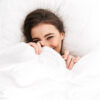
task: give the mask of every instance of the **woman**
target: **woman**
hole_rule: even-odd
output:
[[[40,54],[42,49],[42,47],[47,46],[52,48],[59,53],[60,53],[64,60],[65,60],[67,68],[70,69],[72,69],[73,65],[79,60],[79,57],[75,57],[71,55],[69,55],[69,51],[65,51],[62,55],[62,47],[63,41],[65,34],[63,23],[60,19],[60,18],[50,11],[45,9],[38,9],[32,12],[27,15],[25,20],[24,23],[23,28],[23,32],[26,38],[26,40],[30,46],[31,46],[35,49],[35,53],[38,54]]]

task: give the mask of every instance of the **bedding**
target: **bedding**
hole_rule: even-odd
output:
[[[66,68],[66,64],[62,58],[57,52],[52,49],[48,47],[46,47],[42,48],[42,52],[40,55],[36,55],[33,48],[27,44],[22,42],[4,51],[0,51],[0,100],[74,100],[100,100],[100,59],[99,61],[100,55],[100,47],[95,48],[94,50],[85,56],[80,59],[78,63],[76,63],[71,71]]]
[[[100,0],[16,0],[0,0],[0,100],[100,100],[100,59],[99,61],[100,55],[100,28],[99,30],[100,22]],[[25,16],[31,11],[38,8],[44,8],[49,9],[59,15],[64,22],[66,32],[65,36],[64,45],[64,49],[68,49],[73,55],[82,56],[80,60],[76,63],[71,71],[67,69],[64,61],[60,55],[52,49],[48,47],[42,48],[42,52],[40,55],[36,55],[33,48],[26,44],[22,33],[21,29]],[[25,42],[20,43],[21,41]]]

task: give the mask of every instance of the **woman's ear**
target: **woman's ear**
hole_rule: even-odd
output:
[[[63,32],[61,32],[61,39],[63,40],[65,36],[65,33]]]

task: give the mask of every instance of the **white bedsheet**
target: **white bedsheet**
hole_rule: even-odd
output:
[[[99,47],[89,54],[83,57],[78,63],[74,65],[74,68],[70,71],[66,69],[66,66],[64,61],[61,56],[52,49],[47,47],[42,48],[42,52],[40,55],[36,55],[33,48],[28,45],[29,44],[23,43],[21,43],[12,48],[8,48],[8,50],[2,51],[0,53],[0,100],[100,100],[100,59],[99,61],[100,55],[100,49]]]

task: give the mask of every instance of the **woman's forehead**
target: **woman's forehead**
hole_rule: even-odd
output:
[[[49,34],[49,35],[52,34],[50,35],[54,34],[59,33],[59,32],[54,25],[50,24],[40,24],[32,28],[31,33],[32,37],[33,36],[41,35],[46,36],[44,35]]]

